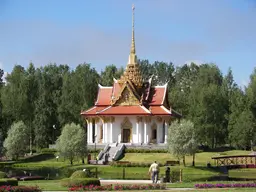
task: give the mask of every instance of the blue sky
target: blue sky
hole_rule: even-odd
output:
[[[225,75],[230,66],[233,71],[236,82],[241,85],[247,84],[256,62],[256,0],[132,0],[23,0],[0,0],[0,67],[6,72],[10,72],[15,64],[27,67],[31,60],[37,66],[42,66],[52,62],[59,64],[68,64],[73,68],[84,62],[88,62],[99,71],[109,64],[114,64],[118,67],[126,65],[130,48],[131,34],[131,4],[135,3],[135,34],[137,55],[141,59],[145,59],[172,62],[176,65],[181,65],[189,61],[208,62],[216,63]]]

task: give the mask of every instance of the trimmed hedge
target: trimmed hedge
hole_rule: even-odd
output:
[[[18,186],[18,180],[13,178],[9,179],[0,179],[0,186],[8,185],[9,186]]]
[[[88,178],[88,176],[86,172],[84,171],[79,170],[77,171],[76,171],[72,174],[70,178],[72,179],[83,178]]]
[[[7,174],[4,172],[0,171],[0,178],[7,178]]]
[[[121,163],[117,161],[118,162],[110,162],[109,164],[114,167],[150,167],[152,163],[138,163],[132,162],[124,164]],[[165,166],[161,163],[159,163],[159,165],[160,167]]]
[[[169,151],[166,149],[148,149],[134,148],[125,148],[125,153],[166,153]]]
[[[75,179],[67,178],[66,179],[62,179],[61,181],[61,185],[65,187],[80,186],[90,186],[88,185],[100,186],[100,180],[96,178],[79,178]]]
[[[41,151],[41,153],[48,154],[54,154],[58,151],[56,149],[46,148],[42,148]]]

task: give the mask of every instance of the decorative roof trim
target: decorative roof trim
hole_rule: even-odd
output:
[[[81,114],[87,113],[92,110],[96,108],[96,106],[93,107],[87,110],[80,113]]]
[[[165,89],[163,99],[161,104],[163,105],[166,97],[167,87],[167,83],[164,85]]]
[[[148,113],[151,114],[151,112],[144,106],[140,105],[140,107]]]
[[[171,111],[170,111],[163,106],[160,107],[167,112],[167,113],[172,114]]]
[[[107,107],[102,110],[98,112],[95,113],[98,114],[107,110],[113,106],[109,106]]]

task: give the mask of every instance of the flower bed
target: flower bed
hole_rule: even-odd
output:
[[[37,187],[33,187],[21,186],[0,186],[0,192],[41,192],[41,189]]]
[[[156,185],[151,184],[145,185],[118,185],[120,184],[114,185],[110,184],[110,185],[97,186],[93,185],[85,186],[74,186],[70,188],[69,187],[69,191],[109,191],[126,190],[155,190],[162,189],[160,190],[166,189],[166,185],[154,184]]]
[[[195,188],[256,188],[256,183],[240,183],[224,184],[219,183],[217,184],[209,184],[206,183],[202,184],[195,184]]]

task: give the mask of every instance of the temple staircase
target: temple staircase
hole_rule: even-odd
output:
[[[112,144],[107,144],[103,150],[101,151],[100,152],[97,158],[98,159],[97,164],[107,164],[107,162],[110,162],[118,160],[123,154],[124,153],[125,145],[123,144],[114,143]]]

